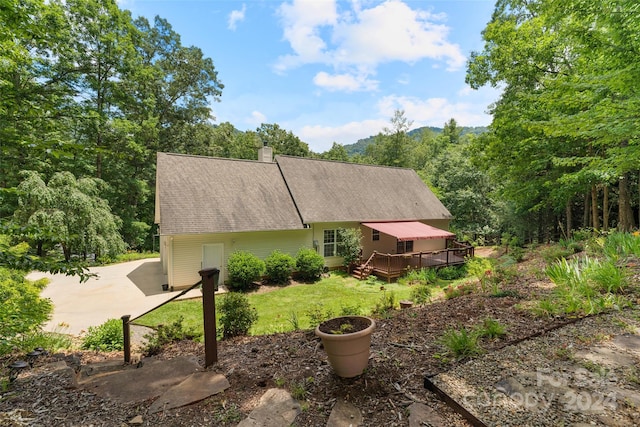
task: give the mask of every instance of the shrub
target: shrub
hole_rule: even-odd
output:
[[[468,283],[463,283],[456,286],[451,285],[447,286],[444,290],[445,299],[450,299],[469,294],[473,293],[477,286],[473,283],[467,282]]]
[[[411,285],[417,284],[422,285],[435,284],[437,280],[437,271],[432,268],[425,268],[421,269],[414,269],[409,271],[405,276],[401,277],[398,281],[400,284]]]
[[[323,306],[319,303],[312,303],[309,307],[305,313],[309,319],[310,328],[314,328],[324,321],[329,319],[333,316],[333,312],[329,309],[323,312]]]
[[[518,246],[512,248],[510,254],[517,263],[521,262],[524,260],[524,256],[525,252],[524,248]]]
[[[249,330],[258,318],[255,309],[250,306],[248,298],[244,295],[239,293],[231,292],[224,295],[219,307],[220,315],[219,319],[222,329],[222,334],[223,338],[227,338],[236,336],[247,335]]]
[[[362,234],[359,228],[349,228],[347,229],[341,228],[337,230],[339,242],[340,242],[337,249],[337,255],[343,258],[343,264],[347,269],[360,258],[360,256],[362,249]]]
[[[383,291],[383,294],[379,302],[377,302],[372,312],[382,317],[386,317],[395,309],[396,305],[396,296],[394,292]]]
[[[236,251],[230,255],[227,265],[230,285],[231,289],[240,291],[248,289],[254,281],[259,280],[264,272],[265,268],[265,263],[250,252],[244,251]]]
[[[84,349],[99,351],[118,351],[124,348],[123,330],[122,319],[110,319],[100,325],[89,327],[85,336],[83,337],[81,347]]]
[[[548,247],[544,249],[540,252],[543,259],[549,264],[550,264],[558,260],[564,259],[568,257],[575,252],[571,249],[564,248],[560,246],[554,245]]]
[[[462,278],[466,275],[466,268],[465,264],[460,266],[449,266],[437,269],[437,275],[440,279],[445,280],[454,280]]]
[[[265,269],[266,275],[270,281],[279,284],[287,283],[292,271],[295,267],[295,261],[293,257],[289,255],[276,250],[274,250],[265,260]]]
[[[558,245],[562,248],[567,250],[572,253],[578,253],[584,250],[584,249],[583,245],[579,242],[573,239],[561,239],[558,243]]]
[[[47,283],[46,279],[33,282],[25,279],[23,273],[0,267],[0,314],[0,354],[8,353],[23,335],[36,332],[49,317],[53,309],[50,301],[40,297],[40,293]]]
[[[342,305],[341,308],[340,312],[340,316],[349,316],[360,315],[362,310],[361,310],[360,306],[356,305]]]
[[[415,304],[420,305],[427,303],[429,301],[431,294],[431,289],[426,285],[416,285],[416,286],[412,288],[411,293],[411,299]]]
[[[296,255],[296,267],[301,279],[310,281],[318,279],[322,274],[324,267],[324,258],[314,250],[310,248],[301,248]]]
[[[490,280],[493,273],[493,267],[490,259],[474,257],[467,261],[467,270],[468,274],[476,278],[479,282],[481,286],[483,292],[485,292]]]
[[[165,345],[175,342],[187,339],[193,339],[198,338],[201,334],[191,330],[184,330],[182,323],[184,319],[181,315],[179,318],[169,325],[159,325],[157,329],[154,333],[143,335],[147,340],[147,342],[143,349],[145,355],[150,356],[158,354]]]
[[[18,339],[12,342],[14,348],[21,352],[26,353],[38,347],[45,349],[51,353],[55,353],[61,350],[65,350],[70,349],[73,345],[72,337],[59,328],[56,328],[56,331],[52,332],[38,330],[21,335]]]

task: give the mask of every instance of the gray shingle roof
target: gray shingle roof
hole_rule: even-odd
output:
[[[365,222],[415,220],[450,219],[450,213],[413,170],[409,169],[357,164],[277,155],[276,159],[302,218],[304,223],[350,221]]]
[[[364,222],[448,219],[452,216],[413,170],[284,156],[277,156],[274,163],[161,153],[157,154],[156,205],[156,222],[160,223],[162,234],[212,233],[301,229],[305,223],[353,221]]]
[[[270,230],[281,230],[302,229],[303,225],[284,182],[277,164],[273,163],[215,158],[162,153],[157,154],[156,204],[156,219],[160,224],[162,234],[212,233]]]

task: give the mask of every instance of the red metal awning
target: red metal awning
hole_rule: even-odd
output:
[[[362,223],[364,226],[392,236],[396,237],[398,241],[407,241],[427,239],[443,239],[455,237],[455,234],[417,221],[411,222],[382,222]]]

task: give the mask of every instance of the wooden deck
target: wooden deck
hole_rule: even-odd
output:
[[[385,254],[374,252],[367,261],[354,269],[354,276],[363,279],[372,274],[385,279],[389,282],[406,274],[408,270],[427,268],[437,268],[464,264],[468,257],[473,257],[474,253],[474,247],[464,243],[456,242],[450,248],[429,252],[416,252],[400,254]]]

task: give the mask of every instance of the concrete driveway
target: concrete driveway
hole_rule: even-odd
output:
[[[45,330],[77,335],[81,335],[90,326],[97,326],[112,318],[120,318],[124,315],[135,317],[180,293],[176,292],[161,291],[164,280],[161,269],[161,264],[159,258],[153,258],[106,266],[90,268],[90,272],[98,274],[98,278],[92,278],[82,284],[77,277],[37,272],[31,273],[26,277],[32,281],[46,276],[51,281],[40,295],[51,300],[54,307],[52,318],[45,326]],[[194,289],[180,298],[201,298],[200,289]]]

